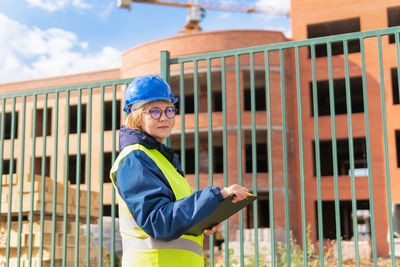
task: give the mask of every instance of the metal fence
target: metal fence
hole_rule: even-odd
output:
[[[169,52],[161,52],[160,75],[170,82],[174,92],[180,99],[176,126],[168,143],[178,152],[189,183],[197,190],[210,185],[226,186],[237,182],[249,188],[260,198],[253,205],[224,223],[220,233],[210,237],[207,252],[209,266],[341,266],[349,261],[360,267],[368,261],[375,266],[396,266],[396,233],[400,230],[398,184],[395,178],[400,173],[399,70],[400,61],[399,38],[400,27],[333,36],[175,58],[170,58]],[[114,192],[106,174],[117,153],[117,131],[123,120],[121,109],[124,88],[133,79],[127,79],[1,95],[0,222],[0,264],[37,266],[119,265],[115,229],[117,223]],[[109,215],[110,223],[105,241],[104,215]],[[389,43],[389,36],[394,36],[394,43]]]

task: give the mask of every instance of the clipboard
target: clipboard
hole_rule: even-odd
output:
[[[188,230],[186,234],[194,235],[198,235],[202,234],[204,230],[212,227],[220,223],[234,214],[245,207],[252,203],[252,202],[258,198],[250,193],[247,198],[241,201],[234,203],[232,202],[233,196],[228,197],[222,201],[219,205],[216,210],[203,220]]]

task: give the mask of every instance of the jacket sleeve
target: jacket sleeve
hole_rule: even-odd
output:
[[[194,225],[201,221],[213,212],[217,207],[223,198],[218,187],[209,187],[196,192],[185,198],[175,201],[175,196],[162,172],[152,159],[147,156],[143,151],[137,150],[127,155],[119,167],[117,175],[117,179],[116,183],[119,193],[126,203],[133,217],[138,225],[142,229],[153,238],[161,240],[168,241],[178,238]]]

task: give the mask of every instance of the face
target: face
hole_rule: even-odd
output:
[[[159,100],[150,102],[143,107],[143,114],[141,120],[141,126],[142,130],[153,137],[162,144],[166,138],[170,136],[172,130],[175,124],[175,118],[169,119],[166,115],[164,111],[169,108],[174,106],[168,101]],[[150,115],[149,111],[154,108],[158,108],[162,110],[160,119],[155,119]]]

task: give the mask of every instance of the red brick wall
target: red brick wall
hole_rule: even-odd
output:
[[[371,142],[372,176],[373,184],[378,255],[388,255],[389,249],[387,241],[388,223],[387,204],[382,125],[380,101],[380,76],[377,43],[377,38],[373,40],[365,40],[367,75],[368,101]],[[379,29],[388,27],[387,7],[399,6],[398,0],[376,1],[372,0],[362,1],[316,1],[292,0],[291,5],[291,14],[293,38],[297,40],[307,39],[307,25],[356,17],[360,17],[361,31]],[[311,100],[308,82],[312,80],[310,62],[304,50],[301,56],[302,82],[301,87],[306,89],[301,93],[304,100],[303,105],[304,115],[305,157],[305,167],[307,214],[307,221],[312,225],[312,229],[316,229],[316,217],[314,203],[317,199],[316,190],[316,182],[312,172],[312,148],[311,143],[314,137],[313,119],[310,113]],[[388,140],[392,198],[393,202],[400,202],[400,185],[396,180],[400,173],[396,163],[395,138],[394,133],[395,129],[400,129],[400,107],[392,104],[392,90],[390,74],[390,68],[396,66],[396,52],[393,44],[388,44],[387,37],[382,38],[384,75],[388,130]],[[339,197],[342,201],[351,199],[351,189],[349,176],[345,178],[339,177]],[[369,199],[368,178],[356,178],[356,195],[358,199]],[[322,195],[324,200],[334,200],[333,178],[322,178]],[[347,120],[346,115],[336,116],[336,138],[347,138]],[[329,116],[319,120],[319,129],[320,139],[331,139],[331,122]],[[353,115],[353,136],[365,136],[364,118],[363,114]],[[361,75],[361,57],[359,53],[349,55],[350,75]],[[333,77],[344,77],[343,55],[333,57]],[[317,67],[317,79],[328,79],[327,65],[326,58],[320,58],[316,60]]]

